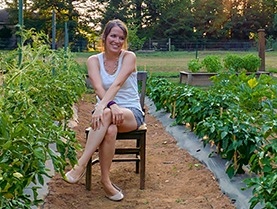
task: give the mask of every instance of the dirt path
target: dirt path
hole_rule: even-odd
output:
[[[135,167],[134,163],[113,163],[111,171],[111,178],[113,182],[123,189],[125,197],[123,201],[119,202],[113,202],[105,198],[105,195],[101,187],[100,180],[99,165],[94,165],[92,169],[93,174],[92,179],[92,191],[85,190],[85,178],[75,185],[71,185],[64,182],[58,173],[49,183],[49,193],[42,208],[47,209],[93,209],[97,208],[104,209],[170,209],[235,209],[229,198],[222,194],[218,184],[213,175],[208,169],[198,161],[189,155],[187,151],[179,148],[176,144],[175,139],[165,131],[161,123],[156,120],[153,116],[146,114],[146,119],[148,128],[147,137],[147,145],[146,184],[145,190],[139,190],[139,175],[135,174]],[[81,101],[78,105],[78,114],[79,124],[74,129],[81,144],[85,145],[85,138],[84,131],[90,121],[90,112],[93,106],[90,102]]]

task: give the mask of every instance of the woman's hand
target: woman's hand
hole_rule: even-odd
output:
[[[122,111],[117,104],[114,104],[110,106],[110,107],[112,114],[112,123],[115,125],[119,126],[123,123],[124,119],[124,116]]]
[[[94,111],[93,110],[91,125],[92,129],[95,130],[100,129],[101,125],[104,125],[102,124],[103,118],[103,108],[99,107],[96,107]]]

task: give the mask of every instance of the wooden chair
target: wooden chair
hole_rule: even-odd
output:
[[[125,133],[118,133],[116,140],[136,140],[136,146],[132,147],[123,147],[117,148],[116,146],[115,152],[115,156],[112,162],[129,162],[133,161],[136,162],[135,172],[140,174],[140,189],[144,189],[145,185],[145,178],[146,144],[146,134],[147,128],[144,122],[137,130]],[[140,103],[143,110],[145,112],[144,105],[146,89],[146,84],[147,74],[146,72],[138,71],[137,75],[138,83],[140,91]],[[92,172],[91,170],[91,166],[99,162],[99,158],[93,160],[92,159],[88,162],[86,170],[86,189],[91,191],[91,176]],[[86,139],[87,139],[90,128],[87,128],[85,132],[86,134]],[[118,155],[125,155],[125,157],[119,157],[115,157]]]

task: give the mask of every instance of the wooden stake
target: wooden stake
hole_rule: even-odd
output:
[[[234,154],[233,159],[234,157],[234,167],[237,171],[238,166],[237,161],[237,151],[235,151]],[[236,136],[234,134],[233,136],[233,140],[235,141],[236,140]]]
[[[172,118],[174,119],[175,118],[176,106],[176,101],[173,102],[173,107]]]
[[[222,117],[223,111],[223,107],[220,107],[220,119]]]

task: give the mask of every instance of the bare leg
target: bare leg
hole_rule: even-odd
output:
[[[115,145],[115,139],[117,131],[122,132],[126,132],[131,131],[136,129],[137,124],[135,118],[133,114],[129,109],[123,108],[122,109],[124,116],[124,122],[120,126],[116,127],[115,125],[111,125],[112,121],[112,115],[110,109],[104,109],[104,120],[102,121],[102,125],[99,130],[91,130],[89,133],[87,142],[85,148],[84,152],[79,160],[77,165],[75,165],[73,169],[67,173],[74,179],[79,179],[83,172],[89,160],[97,148],[101,149],[101,155],[99,152],[101,170],[103,177],[101,177],[101,181],[104,186],[104,190],[106,191],[107,195],[116,193],[115,187],[114,189],[109,178],[109,171],[112,161],[114,155]],[[105,141],[103,144],[103,140]]]
[[[75,168],[70,171],[70,176],[74,178],[79,178],[82,174],[84,170],[87,163],[95,151],[99,146],[102,142],[109,126],[110,126],[111,122],[111,113],[110,109],[105,109],[104,112],[104,119],[103,124],[100,128],[99,130],[90,130],[84,151],[81,157],[78,161],[78,164],[73,167]]]
[[[109,177],[110,169],[112,162],[112,160],[114,156],[116,139],[117,130],[118,130],[116,125],[111,124],[108,129],[106,133],[105,137],[102,143],[100,144],[99,149],[99,155],[101,171],[101,181],[104,187],[104,189],[105,193],[109,196],[111,196],[115,195],[118,191],[113,187]]]
[[[115,195],[115,194],[119,192],[116,190],[112,184],[109,176],[111,164],[112,164],[112,160],[114,156],[116,139],[116,135],[118,131],[125,132],[131,131],[136,129],[137,124],[132,112],[128,109],[122,108],[122,109],[124,116],[124,123],[120,126],[116,127],[118,126],[111,124],[108,129],[105,137],[99,148],[99,155],[101,171],[101,181],[103,185],[105,193],[109,196]]]

